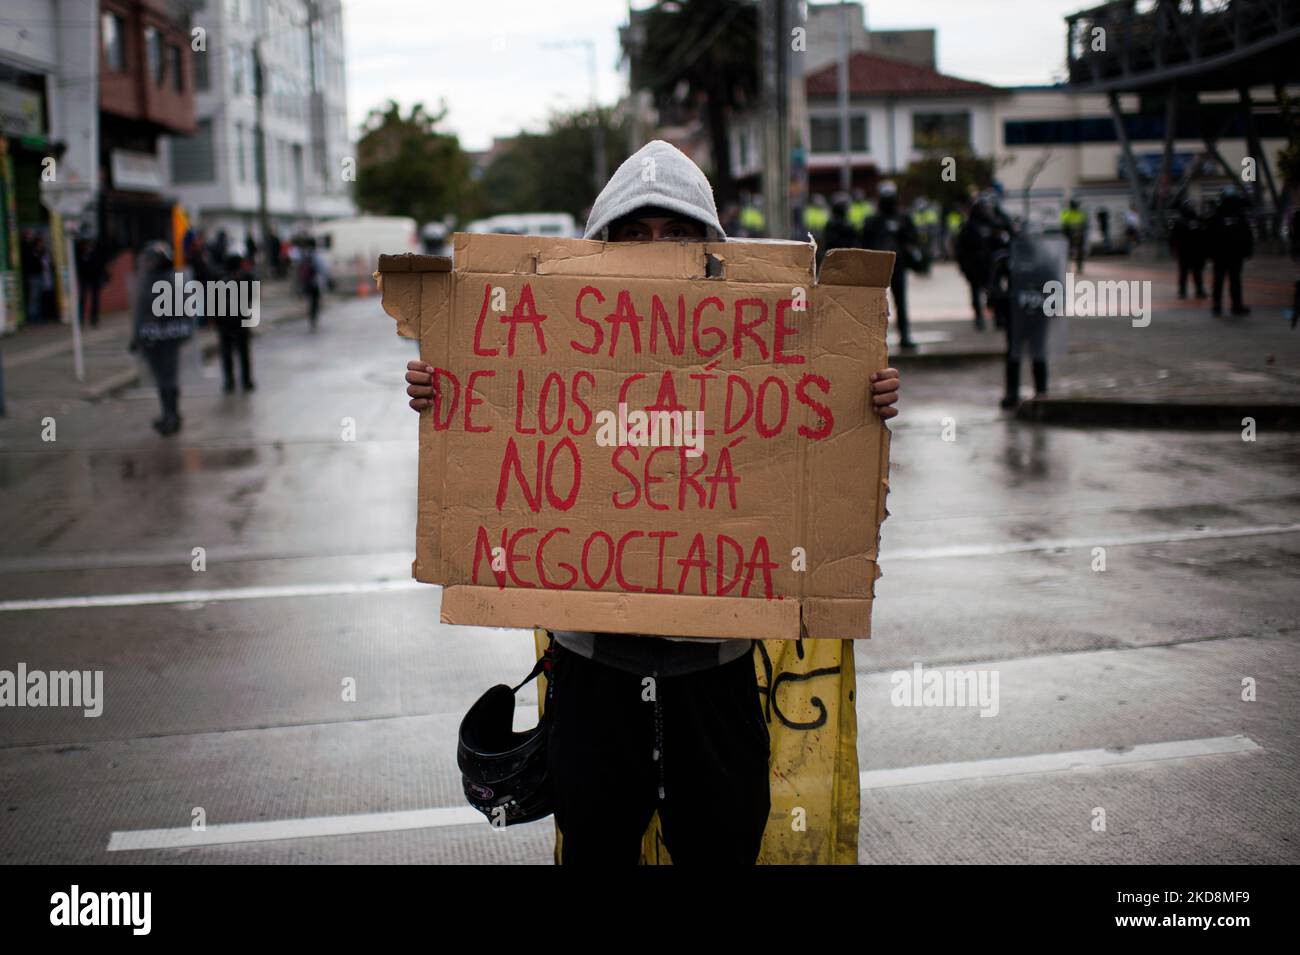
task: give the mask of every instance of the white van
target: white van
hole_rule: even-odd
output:
[[[523,235],[573,237],[577,234],[574,217],[567,213],[519,213],[499,215],[471,222],[466,226],[465,231],[475,233],[499,233]]]
[[[389,216],[360,216],[321,221],[310,230],[328,266],[332,289],[352,293],[363,283],[370,283],[380,254],[398,254],[420,251],[415,220],[409,217]]]

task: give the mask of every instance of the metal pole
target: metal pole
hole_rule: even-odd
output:
[[[1112,91],[1108,93],[1110,111],[1125,162],[1126,170],[1136,210],[1140,218],[1144,234],[1150,235],[1150,212],[1140,182],[1130,142],[1125,127],[1117,93]]]
[[[785,80],[785,65],[784,46],[787,34],[783,33],[782,0],[763,0],[760,12],[760,38],[764,164],[762,183],[767,233],[769,237],[784,239],[791,235],[788,195],[788,151],[782,148],[788,134],[784,128],[787,121],[784,104],[787,98],[781,88]]]
[[[587,49],[589,73],[591,110],[593,124],[594,174],[595,194],[599,194],[606,184],[607,174],[605,155],[605,132],[598,102],[598,78],[595,42],[587,39],[584,43]]]
[[[265,88],[263,62],[260,52],[260,39],[253,44],[254,76],[254,90],[256,107],[255,118],[255,127],[256,159],[258,183],[259,227],[261,231],[262,246],[264,253],[269,245],[270,232],[267,190],[267,161],[264,122],[264,104]]]
[[[837,72],[837,84],[841,153],[840,188],[846,192],[851,189],[852,177],[852,162],[850,138],[849,96],[849,67],[851,19],[850,14],[851,6],[847,2],[841,5],[840,53]]]

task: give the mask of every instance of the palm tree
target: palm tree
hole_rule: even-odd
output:
[[[640,41],[632,52],[632,88],[649,90],[661,111],[674,112],[703,108],[711,143],[713,185],[720,205],[736,198],[730,163],[729,114],[756,101],[758,85],[758,6],[753,0],[661,0],[652,7],[633,14],[633,28]]]

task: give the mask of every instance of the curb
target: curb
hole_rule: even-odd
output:
[[[1280,430],[1300,430],[1300,404],[1257,403],[1123,402],[1082,398],[1046,398],[1026,400],[1017,408],[1016,419],[1023,421],[1056,425],[1241,431],[1243,417],[1253,417],[1256,427]]]
[[[1005,361],[1006,355],[1005,347],[993,350],[937,351],[926,352],[923,347],[913,352],[889,351],[889,361],[892,365],[907,364],[950,365],[983,362],[994,360]]]

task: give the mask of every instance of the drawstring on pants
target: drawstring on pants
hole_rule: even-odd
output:
[[[653,759],[657,763],[658,773],[658,797],[661,801],[665,799],[665,783],[663,743],[662,714],[660,698],[660,684],[657,668],[653,674],[655,685],[653,708],[654,732],[654,740]]]

